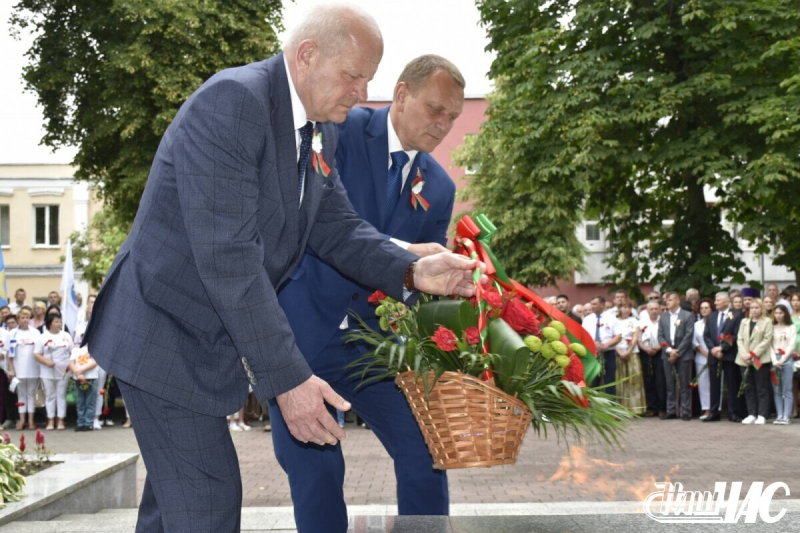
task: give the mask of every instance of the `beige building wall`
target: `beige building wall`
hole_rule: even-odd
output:
[[[66,241],[73,231],[85,228],[92,214],[99,209],[99,203],[87,183],[74,181],[74,168],[68,165],[0,165],[0,206],[8,207],[8,243],[3,243],[2,248],[9,300],[13,299],[17,288],[24,288],[28,296],[26,303],[30,304],[36,299],[46,299],[48,292],[59,291],[63,265],[61,258],[66,254]],[[36,206],[58,206],[57,242],[41,244],[36,242],[35,210]],[[76,288],[85,298],[89,286],[80,278],[81,272],[76,270]]]

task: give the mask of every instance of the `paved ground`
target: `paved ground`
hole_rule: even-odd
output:
[[[716,481],[743,481],[746,488],[753,481],[786,482],[796,498],[800,493],[800,469],[795,467],[793,450],[800,449],[800,423],[789,426],[744,426],[725,421],[711,424],[693,421],[644,419],[633,424],[621,448],[608,450],[596,445],[573,447],[570,456],[564,443],[537,438],[533,433],[528,433],[518,463],[513,466],[449,471],[451,502],[455,504],[478,504],[583,501],[623,501],[640,500],[655,489],[652,483],[669,477],[673,482],[681,482],[687,490],[712,490]],[[348,470],[345,485],[346,500],[352,505],[391,504],[396,502],[393,464],[372,432],[347,424],[348,439],[343,443]],[[254,424],[253,432],[233,434],[242,470],[245,506],[273,507],[291,505],[287,478],[273,457],[271,437]],[[133,432],[117,426],[97,432],[77,433],[70,430],[46,432],[48,446],[58,453],[138,452]],[[139,494],[142,487],[145,471],[140,459]],[[33,432],[26,431],[26,441],[33,443]],[[8,431],[16,443],[20,432]]]

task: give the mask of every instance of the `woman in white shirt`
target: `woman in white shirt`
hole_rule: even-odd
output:
[[[643,414],[647,408],[644,392],[644,387],[641,362],[638,353],[639,321],[631,315],[631,308],[628,302],[618,304],[618,317],[614,327],[614,336],[620,335],[620,341],[615,348],[617,353],[616,370],[616,381],[627,380],[617,386],[617,394],[622,405],[635,414]]]
[[[779,382],[773,385],[774,398],[777,412],[777,418],[773,423],[779,425],[789,425],[792,413],[793,403],[792,383],[794,371],[792,356],[796,343],[796,329],[788,309],[783,305],[776,305],[773,311],[773,338],[771,358],[775,373],[779,375]]]
[[[704,333],[707,317],[711,314],[713,307],[713,301],[709,298],[704,298],[699,300],[698,310],[702,320],[695,321],[692,345],[695,350],[696,379],[700,398],[701,408],[705,413],[699,419],[704,420],[710,416],[710,379],[709,370],[707,366],[708,360],[709,350],[704,341]]]
[[[16,427],[17,430],[23,430],[26,412],[28,417],[28,429],[32,430],[36,429],[34,422],[34,395],[39,377],[39,364],[34,356],[36,343],[40,341],[40,335],[38,331],[29,327],[32,312],[30,307],[24,306],[18,314],[18,327],[9,333],[9,347],[10,353],[9,365],[10,373],[16,376],[19,380],[17,391],[20,419]]]
[[[62,318],[58,315],[52,314],[47,316],[45,324],[46,328],[41,340],[37,345],[35,356],[40,365],[40,377],[44,384],[46,400],[46,408],[48,421],[45,429],[50,430],[54,429],[54,418],[58,416],[58,429],[63,431],[66,412],[66,393],[69,376],[69,361],[74,344],[70,335],[62,329]]]

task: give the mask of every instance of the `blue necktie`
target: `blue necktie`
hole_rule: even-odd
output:
[[[301,142],[298,163],[298,171],[299,181],[298,186],[299,196],[302,197],[303,185],[306,171],[309,161],[312,137],[314,126],[312,122],[308,121],[303,127],[298,130],[300,132]]]
[[[719,314],[718,331],[718,335],[721,334],[725,316],[724,312],[720,311]]]
[[[408,155],[403,151],[397,151],[391,153],[392,164],[388,172],[386,207],[385,227],[391,221],[401,194],[402,184],[402,174],[403,168],[409,160]]]
[[[597,316],[596,323],[596,329],[594,341],[600,341],[600,334],[601,316],[599,315],[595,315]]]

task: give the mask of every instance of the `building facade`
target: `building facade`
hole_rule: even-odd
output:
[[[63,267],[62,258],[66,252],[66,242],[72,232],[84,229],[100,206],[88,183],[74,181],[74,167],[67,165],[32,165],[6,164],[0,166],[0,240],[5,267],[5,277],[9,300],[13,300],[15,291],[20,288],[25,288],[27,295],[26,303],[31,304],[36,300],[46,300],[49,292],[59,291]],[[88,284],[80,278],[82,271],[76,270],[76,290],[85,297],[88,293]]]

